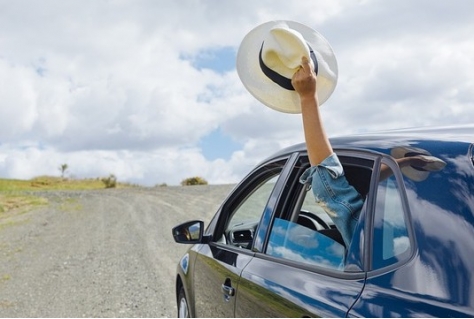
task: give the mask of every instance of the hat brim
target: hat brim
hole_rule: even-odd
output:
[[[309,27],[298,22],[283,20],[271,21],[260,25],[253,29],[244,37],[237,53],[236,68],[239,76],[246,89],[258,100],[265,105],[275,110],[287,113],[301,113],[301,108],[298,94],[294,91],[285,89],[280,86],[268,78],[261,69],[259,63],[259,52],[266,34],[274,27],[284,23],[290,28],[299,32],[314,51],[318,62],[317,91],[319,105],[322,105],[331,95],[336,87],[338,75],[338,68],[336,59],[332,48],[329,43],[321,34]]]
[[[422,167],[424,168],[416,168],[412,166],[406,166],[401,168],[402,173],[409,178],[414,181],[420,182],[424,180],[429,176],[430,172],[438,171],[444,168],[447,164],[442,160],[433,156],[427,151],[423,149],[414,147],[397,147],[392,149],[391,154],[395,159],[403,158],[409,156],[413,156],[418,155],[424,157],[427,162],[428,163]]]

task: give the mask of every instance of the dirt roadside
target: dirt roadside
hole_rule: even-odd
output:
[[[0,317],[176,317],[176,307],[174,293],[174,280],[176,265],[188,246],[175,244],[171,235],[171,228],[177,224],[192,219],[201,219],[207,223],[214,214],[222,201],[232,189],[233,185],[207,186],[165,187],[90,191],[49,192],[41,193],[49,200],[49,205],[24,214],[3,218],[0,230]]]

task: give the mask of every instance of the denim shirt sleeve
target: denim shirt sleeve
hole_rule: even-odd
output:
[[[326,168],[330,174],[332,178],[336,179],[337,178],[344,175],[343,168],[336,154],[332,152],[332,154],[322,161],[319,165],[311,167],[304,172],[300,178],[300,182],[304,184],[310,183],[313,177],[313,172],[320,167]]]
[[[343,238],[346,247],[348,248],[364,202],[361,196],[354,187],[350,185],[344,175],[343,168],[336,154],[333,153],[318,165],[310,167],[304,172],[300,178],[301,183],[310,185],[317,203],[323,208],[333,221]]]

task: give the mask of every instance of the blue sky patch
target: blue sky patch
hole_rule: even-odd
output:
[[[198,145],[202,150],[202,152],[206,159],[210,161],[217,159],[229,160],[234,152],[242,148],[241,144],[234,141],[232,138],[225,134],[224,135],[219,127],[201,139]]]
[[[36,69],[36,73],[41,77],[43,77],[45,75],[46,69],[42,67],[37,67]]]
[[[236,52],[236,48],[227,46],[229,47],[222,47],[201,51],[195,56],[181,56],[182,59],[190,61],[193,66],[198,70],[205,69],[210,69],[218,73],[224,73],[229,71],[235,68]]]

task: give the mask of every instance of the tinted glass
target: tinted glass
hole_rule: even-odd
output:
[[[278,176],[274,176],[260,185],[243,201],[234,213],[229,223],[230,228],[235,225],[249,220],[254,220],[259,219],[266,205],[268,200],[277,180]]]
[[[306,192],[305,196],[304,201],[302,205],[301,210],[307,211],[315,215],[320,218],[324,221],[326,225],[332,225],[334,224],[329,216],[319,204],[317,203],[311,190]],[[319,229],[319,225],[315,225],[318,227]]]
[[[279,175],[274,175],[268,177],[252,190],[248,196],[242,200],[232,214],[225,229],[226,241],[227,244],[231,244],[243,248],[250,248],[253,241],[256,228],[264,211]],[[275,172],[276,174],[280,172]]]
[[[374,236],[373,240],[374,244],[373,255],[373,269],[381,268],[392,264],[406,257],[410,251],[410,243],[406,219],[399,188],[394,175],[379,183],[377,194],[377,198],[374,219]]]
[[[298,199],[293,209],[286,209],[292,213],[281,218],[275,218],[270,234],[266,253],[272,256],[299,262],[342,271],[346,268],[346,251],[341,234],[335,226],[332,220],[321,205],[317,203],[312,191],[305,186],[301,191],[299,195],[295,195]],[[353,165],[346,163],[344,170],[349,181],[360,192],[366,194],[370,184],[373,161],[345,156],[343,160],[350,161]],[[361,254],[352,254],[351,265],[353,265],[356,259]],[[354,246],[352,250],[359,249],[359,246]],[[358,228],[358,233],[362,232],[362,228]],[[300,171],[300,175],[304,172],[305,168]],[[352,267],[351,272],[356,268]]]
[[[282,219],[276,218],[273,225],[267,249],[267,254],[270,255],[299,262],[316,265],[327,268],[342,269],[344,254],[344,247],[339,243],[317,231],[295,223]]]

